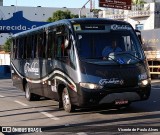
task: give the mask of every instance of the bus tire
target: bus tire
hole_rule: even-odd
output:
[[[41,97],[42,96],[36,95],[38,94],[33,94],[33,100],[35,101],[39,101]]]
[[[66,87],[63,89],[62,95],[62,99],[63,107],[66,112],[70,112],[69,113],[74,111],[74,107],[71,103],[68,90]]]
[[[28,83],[26,83],[25,88],[25,98],[29,101],[33,101],[34,99],[34,94],[30,92],[30,89]]]

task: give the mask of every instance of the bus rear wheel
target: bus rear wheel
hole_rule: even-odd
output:
[[[70,112],[69,113],[74,111],[75,109],[73,105],[71,103],[68,90],[67,88],[64,88],[62,93],[62,97],[63,107],[66,112]]]
[[[34,94],[30,92],[30,89],[28,83],[25,85],[25,96],[28,101],[33,101],[34,99]]]

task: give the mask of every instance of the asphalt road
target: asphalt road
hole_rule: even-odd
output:
[[[146,101],[137,102],[133,103],[127,108],[123,108],[119,110],[115,108],[107,107],[98,107],[89,109],[85,109],[77,110],[73,113],[68,113],[62,110],[58,110],[58,103],[54,101],[45,99],[43,98],[39,101],[34,101],[30,102],[25,99],[24,93],[12,86],[12,83],[10,79],[1,79],[0,82],[0,125],[3,129],[3,131],[9,130],[13,131],[9,134],[29,134],[27,132],[38,135],[39,134],[61,134],[59,135],[66,134],[82,135],[99,134],[113,134],[117,135],[122,134],[148,134],[146,135],[153,134],[160,134],[160,81],[156,80],[152,81],[152,89],[150,98]],[[8,133],[4,132],[0,134],[6,134]],[[21,132],[17,133],[17,130]]]

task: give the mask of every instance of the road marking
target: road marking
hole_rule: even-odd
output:
[[[24,106],[28,106],[28,105],[19,101],[15,100],[14,102],[15,102]]]
[[[0,98],[3,98],[5,96],[1,95],[0,94]]]
[[[80,132],[75,134],[79,135],[89,135],[87,133],[83,132]]]
[[[10,91],[18,91],[20,90],[7,90]],[[22,91],[20,91],[20,92],[21,92]]]
[[[160,88],[156,87],[151,86],[153,87],[150,88],[155,89],[160,89]]]
[[[41,112],[42,114],[54,120],[59,120],[59,118],[54,116],[55,115],[50,114],[46,112]]]

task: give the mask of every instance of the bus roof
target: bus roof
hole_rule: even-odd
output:
[[[53,25],[57,25],[61,23],[62,24],[105,24],[107,23],[112,24],[116,23],[117,24],[129,24],[128,22],[117,20],[102,18],[76,18],[72,19],[65,19],[54,22],[52,22],[48,24],[44,25],[28,30],[18,33],[12,36],[14,38],[18,36],[22,36],[27,34],[31,32],[34,32],[43,30],[53,26]]]
[[[115,23],[113,22],[118,23],[124,23],[122,24],[127,23],[128,25],[128,22],[117,20],[110,19],[104,18],[75,18],[73,19],[69,19],[69,21],[79,23],[94,23],[105,24],[106,22],[109,23]]]

